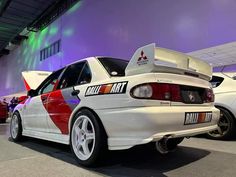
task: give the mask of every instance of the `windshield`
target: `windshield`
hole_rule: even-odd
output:
[[[100,58],[98,58],[98,59],[107,71],[108,72],[110,76],[125,76],[125,70],[128,64],[128,61],[120,59],[104,57]]]

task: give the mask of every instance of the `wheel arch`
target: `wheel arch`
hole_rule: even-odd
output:
[[[219,109],[221,108],[224,109],[229,112],[229,113],[234,119],[236,122],[236,116],[235,115],[229,106],[221,105],[216,104],[215,107]]]
[[[19,110],[14,110],[11,116],[12,116],[16,113],[18,113],[20,117],[20,118],[22,122],[22,117]]]
[[[92,109],[88,107],[84,106],[82,107],[80,107],[74,110],[71,115],[69,119],[68,128],[69,132],[69,136],[71,131],[71,126],[72,122],[75,117],[76,114],[82,110],[86,109],[87,110],[91,111],[95,116],[99,123],[102,127],[105,133],[106,137],[108,137],[107,131],[106,130],[100,118],[96,112]]]
[[[22,129],[23,132],[24,128],[24,122],[21,109],[22,107],[22,105],[18,106],[17,104],[17,106],[14,110],[11,116],[12,116],[16,113],[18,113],[20,117]]]
[[[18,112],[22,120],[22,118],[21,113],[23,109],[24,104],[23,106],[23,104],[18,104],[14,109],[12,113],[12,115],[16,112]]]

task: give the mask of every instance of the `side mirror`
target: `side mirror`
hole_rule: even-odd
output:
[[[27,93],[27,96],[32,97],[36,96],[37,94],[36,90],[31,89],[31,91],[30,89]]]

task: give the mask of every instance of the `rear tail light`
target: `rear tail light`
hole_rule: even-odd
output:
[[[206,103],[214,102],[215,98],[214,94],[212,89],[205,89],[204,100],[205,104]]]
[[[182,98],[181,87],[183,92],[186,92],[186,87],[184,90],[183,86],[175,84],[159,83],[146,83],[144,84],[138,85],[133,88],[132,88],[130,93],[132,97],[139,99],[144,99],[163,100],[177,102],[182,102],[188,104],[198,104],[214,102],[214,94],[212,89],[205,88],[201,88],[188,86],[189,91],[192,92],[198,92],[200,101],[197,101],[197,98],[195,102],[186,101],[186,99]]]
[[[135,98],[143,99],[147,99],[164,100],[170,101],[181,102],[182,101],[180,91],[180,86],[178,85],[172,84],[152,83],[148,83],[146,84],[142,84],[135,87],[131,90],[131,96]]]
[[[133,96],[137,98],[151,98],[153,94],[153,89],[151,85],[149,84],[146,84],[138,86],[133,89]]]

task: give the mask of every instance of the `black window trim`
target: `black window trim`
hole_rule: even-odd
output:
[[[53,72],[38,86],[35,90],[37,94],[37,95],[34,96],[39,96],[41,95],[50,93],[57,90],[61,90],[70,88],[75,86],[87,84],[91,83],[93,76],[91,68],[87,60],[81,60],[83,61],[79,61],[64,67]],[[59,87],[61,80],[61,79],[65,72],[71,65],[80,63],[84,62],[84,65],[78,78],[77,82],[78,82],[80,77],[81,77],[82,71],[83,71],[85,66],[86,66],[86,63],[90,71],[91,77],[91,79],[89,83],[85,83],[83,84],[75,83],[77,84],[73,86],[60,89]],[[58,80],[58,84],[56,88],[56,89],[46,93],[41,93],[43,94],[39,93],[39,92],[42,87],[44,87],[44,86],[52,76],[55,73],[59,71],[62,70],[57,80]]]
[[[219,86],[224,82],[225,78],[221,76],[218,76],[213,74],[212,79],[208,82],[210,82],[213,88],[217,88]],[[213,82],[213,78],[214,80],[217,79],[219,80]],[[213,85],[213,83],[218,83],[215,85]],[[231,79],[233,78],[228,77]]]
[[[64,74],[72,65],[77,64],[84,62],[84,61],[80,61],[75,63],[74,63],[67,66],[63,72],[63,73],[60,77],[56,90],[60,90],[67,89],[73,87],[73,86],[63,88],[59,88],[60,85],[62,80],[61,80]],[[84,63],[84,64],[85,64],[86,63]],[[84,67],[84,66],[83,65],[83,67]]]
[[[56,90],[61,90],[68,89],[72,87],[78,86],[91,83],[93,77],[92,72],[92,71],[89,64],[87,60],[81,60],[83,61],[79,61],[69,65],[65,68],[63,72],[60,76],[58,84]],[[84,65],[81,71],[77,81],[76,85],[68,87],[63,88],[59,88],[60,82],[61,84],[61,79],[64,74],[68,68],[72,65],[81,63],[84,62]],[[89,83],[79,84],[78,82],[80,78],[85,66],[86,66],[86,63],[90,71],[91,75],[91,79]]]
[[[87,84],[91,83],[92,79],[92,74],[88,61],[87,63],[87,59],[86,61],[79,76],[77,82],[75,86]],[[90,71],[91,78],[90,82],[82,84],[79,84],[78,82],[83,72],[85,67],[87,66],[85,65],[87,65]]]
[[[116,77],[123,77],[126,75],[122,76],[118,75],[117,76],[113,75],[112,76],[104,66],[100,60],[98,59],[107,58],[114,59],[115,60],[119,60],[127,62],[127,66],[126,67],[128,66],[129,61],[124,59],[119,58],[107,57],[96,57],[97,60],[102,67],[109,77],[109,78]]]
[[[61,70],[62,70],[58,78],[59,81],[61,77],[64,72],[66,67],[64,67],[62,68],[57,70],[53,72],[39,85],[35,90],[37,94],[36,96],[41,96],[39,95],[47,94],[51,92],[52,92],[52,91],[45,93],[41,94],[43,93],[39,93],[39,91],[40,91],[43,86],[44,88],[44,86],[52,76],[53,74]]]

